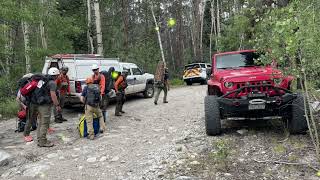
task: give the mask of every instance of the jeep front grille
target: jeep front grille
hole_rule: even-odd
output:
[[[236,85],[237,89],[238,89],[245,86],[257,86],[255,87],[250,88],[252,87],[249,87],[243,88],[241,92],[244,93],[249,93],[255,91],[263,92],[267,92],[272,88],[269,86],[263,86],[263,82],[261,81],[258,81],[254,82],[240,83],[236,83]],[[272,81],[267,81],[265,82],[264,83],[264,84],[269,85],[273,84],[270,82]]]

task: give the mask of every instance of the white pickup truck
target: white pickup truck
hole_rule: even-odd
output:
[[[145,73],[135,64],[131,63],[122,63],[121,61],[120,66],[123,70],[127,70],[129,73],[127,77],[127,80],[128,86],[126,90],[126,94],[130,94],[143,93],[144,97],[147,98],[152,98],[154,94],[154,76],[153,74]]]

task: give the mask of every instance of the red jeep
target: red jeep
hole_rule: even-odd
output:
[[[259,59],[260,55],[254,50],[243,50],[233,52],[219,53],[214,55],[212,65],[212,73],[208,83],[208,94],[205,98],[205,117],[206,133],[209,135],[217,135],[221,133],[221,120],[262,120],[279,119],[286,120],[288,128],[291,133],[299,133],[304,132],[307,128],[307,124],[305,116],[303,98],[302,94],[292,93],[290,89],[293,76],[284,76],[280,70],[276,69],[270,65],[264,66],[259,64]]]

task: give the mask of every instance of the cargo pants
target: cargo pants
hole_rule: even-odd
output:
[[[90,137],[94,136],[93,119],[93,113],[95,113],[99,119],[100,130],[106,131],[106,126],[104,121],[101,109],[98,107],[93,107],[89,105],[85,105],[85,116],[87,124],[87,126],[89,137],[92,136]]]
[[[61,112],[57,112],[57,110],[55,106],[53,107],[54,115],[55,119],[57,119],[62,118],[63,106],[64,108],[66,94],[60,94],[58,98],[61,109]]]
[[[47,131],[49,127],[51,115],[51,112],[52,104],[36,105],[32,104],[34,105],[36,110],[38,113],[38,120],[37,135],[38,145],[42,145],[46,143],[47,143]]]
[[[109,104],[110,98],[108,94],[104,94],[102,97],[102,102],[101,100],[100,108],[101,108],[104,120],[104,122],[106,122],[108,118],[108,115],[107,108]]]
[[[27,108],[27,116],[26,123],[24,131],[24,136],[29,136],[31,131],[31,127],[33,128],[37,127],[35,125],[37,120],[37,116],[38,114],[36,105],[30,103],[28,107]]]
[[[164,83],[160,82],[160,83],[155,84],[156,92],[154,102],[157,103],[161,92],[163,89],[164,93],[163,102],[167,101],[167,94],[168,90],[166,85]]]
[[[116,98],[117,102],[115,110],[115,114],[117,115],[118,114],[123,111],[122,110],[122,109],[125,102],[125,92],[123,91],[119,91],[117,94]]]

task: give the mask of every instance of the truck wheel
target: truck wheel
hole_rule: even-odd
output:
[[[144,90],[144,94],[143,92],[145,98],[152,98],[154,95],[154,88],[153,84],[147,84],[146,87],[145,92]]]
[[[188,86],[191,86],[192,85],[192,81],[188,80],[186,81],[185,81]]]
[[[289,118],[288,124],[289,133],[294,134],[304,133],[308,128],[307,121],[306,121],[304,104],[303,95],[299,94],[298,94],[297,98],[292,102],[291,113],[290,120]]]
[[[220,111],[219,104],[216,96],[206,96],[205,99],[205,120],[206,134],[210,136],[219,135],[221,132],[221,126]]]

